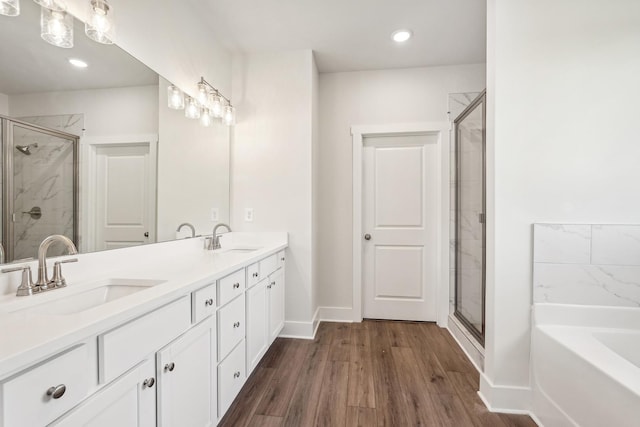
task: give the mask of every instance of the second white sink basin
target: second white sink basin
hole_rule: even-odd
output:
[[[60,294],[60,298],[55,299],[32,306],[25,307],[16,311],[17,312],[52,315],[67,315],[81,312],[138,292],[159,284],[165,282],[160,280],[120,279],[110,279],[88,289],[73,293]],[[62,292],[62,290],[52,290],[51,293]],[[37,295],[32,298],[37,298]]]

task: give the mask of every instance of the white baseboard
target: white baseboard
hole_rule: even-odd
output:
[[[333,322],[340,322],[353,323],[353,309],[350,307],[319,307],[318,309],[319,313],[318,317],[320,321]]]
[[[314,315],[312,321],[308,322],[296,321],[286,321],[281,332],[278,336],[285,338],[310,339],[311,340],[315,338],[315,334],[320,323],[319,316],[320,307],[319,306]]]
[[[484,350],[479,343],[478,344],[468,331],[458,321],[454,316],[449,315],[446,328],[450,333],[479,373],[484,372]]]
[[[484,373],[480,373],[480,389],[478,394],[485,405],[491,412],[532,415],[531,410],[531,403],[532,391],[530,387],[511,386],[495,385],[488,379]]]

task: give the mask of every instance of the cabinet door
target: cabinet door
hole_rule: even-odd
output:
[[[264,280],[248,290],[246,296],[246,308],[247,324],[246,326],[247,376],[252,372],[265,353],[270,343],[269,339],[268,320],[268,297],[267,288],[268,280]]]
[[[158,425],[163,427],[172,426],[176,427],[183,426],[198,427],[216,425],[216,406],[215,333],[215,322],[213,317],[209,317],[157,353],[158,403]]]
[[[63,427],[74,427],[78,426],[95,427],[129,426],[152,427],[156,425],[156,408],[155,365],[154,360],[147,360],[111,384],[107,386],[62,417],[53,422],[50,426]]]
[[[269,295],[269,344],[271,344],[279,334],[284,325],[285,309],[284,278],[284,273],[282,267],[269,277],[268,291]]]

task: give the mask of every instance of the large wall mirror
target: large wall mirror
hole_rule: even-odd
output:
[[[80,252],[90,252],[189,237],[192,231],[187,227],[177,233],[178,226],[185,222],[194,225],[196,235],[208,234],[216,222],[229,222],[229,128],[220,122],[204,128],[198,121],[185,118],[184,112],[167,108],[167,81],[117,46],[99,44],[84,36],[84,24],[76,19],[74,23],[74,47],[66,49],[51,45],[40,38],[40,5],[24,0],[19,17],[0,16],[0,136],[2,142],[1,181],[2,214],[0,218],[3,244],[8,262],[34,257],[43,238],[52,234],[63,234],[75,240]],[[71,60],[81,60],[87,67],[74,66]],[[51,247],[50,254],[62,253],[62,248]]]

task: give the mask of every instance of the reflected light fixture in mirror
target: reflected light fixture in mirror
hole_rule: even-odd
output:
[[[234,124],[235,122],[235,110],[233,106],[229,105],[225,107],[224,116],[223,120],[226,125],[230,126]]]
[[[198,101],[200,105],[207,105],[209,98],[209,89],[207,85],[203,82],[201,82],[197,84],[197,101]]]
[[[177,110],[181,110],[185,108],[185,101],[183,92],[179,88],[174,85],[170,85],[167,89],[168,98],[168,107]]]
[[[90,0],[89,5],[89,17],[85,25],[85,34],[94,41],[104,44],[114,44],[115,27],[113,17],[113,9],[107,0]]]
[[[20,13],[20,7],[19,0],[0,0],[0,15],[11,16],[18,16]]]
[[[64,11],[54,11],[41,6],[41,36],[43,40],[55,46],[66,48],[73,48],[73,16]]]
[[[67,7],[65,2],[58,0],[34,0],[35,3],[50,10],[57,11],[66,11]]]
[[[196,119],[200,118],[200,107],[195,99],[189,96],[186,96],[185,107],[185,117],[188,118],[192,119]]]
[[[210,127],[213,122],[213,117],[210,109],[208,108],[202,108],[200,120],[201,125],[205,127]]]
[[[212,93],[209,102],[211,110],[213,117],[218,118],[222,118],[224,110],[223,106],[224,102],[221,96],[217,93]]]

